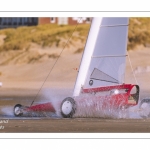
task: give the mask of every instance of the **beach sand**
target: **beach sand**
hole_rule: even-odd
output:
[[[65,53],[61,55],[56,64],[56,58],[51,58],[41,62],[32,63],[28,64],[16,64],[2,65],[0,68],[0,82],[4,83],[0,89],[0,105],[1,127],[0,132],[15,133],[19,132],[28,133],[37,133],[41,132],[48,133],[52,133],[56,132],[65,133],[69,132],[78,133],[92,132],[95,133],[117,133],[124,132],[128,133],[139,132],[150,132],[150,119],[143,119],[135,117],[131,118],[118,119],[114,118],[78,118],[66,119],[58,117],[54,117],[46,116],[41,118],[39,117],[15,117],[13,114],[13,109],[14,105],[20,103],[20,104],[30,106],[31,102],[35,99],[34,105],[35,104],[52,101],[58,104],[65,98],[72,95],[73,90],[78,71],[75,69],[79,67],[82,53],[76,54],[69,53],[67,54]],[[145,49],[143,50],[129,51],[130,59],[132,63],[132,67],[136,77],[135,81],[133,74],[128,58],[127,57],[126,72],[125,79],[126,83],[136,83],[136,79],[141,89],[141,99],[150,95],[150,79],[149,81],[150,73],[150,49]],[[60,106],[55,106],[59,109]],[[6,121],[7,123],[2,122]]]

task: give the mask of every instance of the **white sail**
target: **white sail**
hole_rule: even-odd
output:
[[[81,87],[85,88],[89,88],[107,86],[119,84],[122,84],[124,81],[125,66],[126,54],[127,45],[128,27],[128,18],[122,18],[116,17],[118,18],[93,18],[86,45],[85,48],[79,71],[74,90],[73,96],[77,96],[80,94],[81,88]]]

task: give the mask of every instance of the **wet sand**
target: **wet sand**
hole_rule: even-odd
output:
[[[68,119],[44,118],[42,119],[36,118],[25,119],[21,118],[15,119],[10,119],[7,121],[6,117],[4,121],[9,123],[1,123],[1,126],[4,126],[4,129],[0,129],[1,134],[2,133],[35,133],[150,133],[150,119],[110,119],[90,118],[76,118]]]

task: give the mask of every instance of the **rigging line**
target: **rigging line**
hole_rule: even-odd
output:
[[[136,84],[138,84],[135,74],[133,70],[133,69],[130,58],[128,51],[127,52],[129,61],[133,75],[136,82]]]
[[[52,67],[44,81],[37,93],[30,106],[32,106],[39,93],[44,85],[49,76],[57,62],[64,50],[66,46],[72,37],[74,32],[75,32],[76,29],[78,25],[81,20],[82,16],[78,21],[71,35],[68,39],[60,53]]]

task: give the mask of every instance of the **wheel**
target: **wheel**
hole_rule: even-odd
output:
[[[22,105],[18,104],[17,103],[14,107],[14,115],[17,116],[22,116],[23,114],[22,110],[21,109]]]
[[[139,105],[139,107],[141,111],[141,117],[147,118],[145,117],[150,117],[150,99],[145,99],[141,100],[141,101]]]
[[[70,97],[68,97],[64,99],[61,104],[61,113],[64,118],[72,118],[72,117],[74,114],[76,109],[76,105],[74,99]]]

